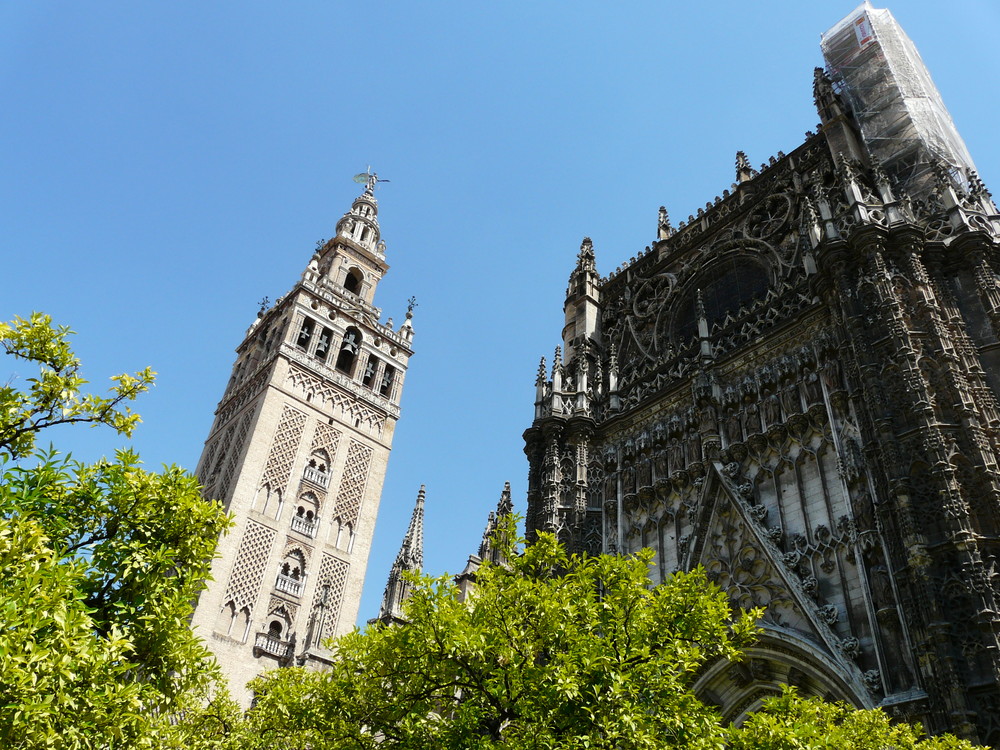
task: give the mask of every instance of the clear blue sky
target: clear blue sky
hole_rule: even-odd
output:
[[[195,466],[242,336],[262,296],[279,297],[295,282],[319,238],[328,237],[358,191],[350,177],[370,165],[391,182],[379,189],[380,217],[391,269],[376,302],[400,322],[410,295],[418,297],[415,342],[360,617],[373,616],[419,486],[427,484],[426,569],[457,572],[478,545],[485,518],[507,479],[523,512],[526,469],[520,434],[531,423],[536,363],[559,343],[565,285],[583,235],[593,237],[600,271],[605,274],[653,241],[657,208],[666,205],[676,223],[731,185],[735,150],[745,149],[754,165],[797,146],[818,120],[811,101],[812,67],[821,64],[818,36],[856,6],[855,2],[422,2],[418,3],[130,2],[63,3],[6,1],[0,7],[0,236],[3,248],[1,319],[42,309],[75,329],[87,376],[102,387],[111,373],[153,366],[159,385],[137,405],[145,420],[133,442],[148,464]],[[989,0],[905,0],[889,6],[922,53],[988,186],[1000,192],[1000,146],[997,139],[1000,8]],[[111,452],[118,444],[111,434],[87,430],[64,441],[83,459]]]

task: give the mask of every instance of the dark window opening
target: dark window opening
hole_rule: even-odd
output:
[[[394,380],[395,370],[392,366],[386,365],[380,384],[379,390],[379,394],[388,397],[390,394]]]
[[[280,639],[283,628],[282,624],[277,620],[270,622],[268,630],[268,634],[271,638]]]
[[[300,348],[307,349],[310,341],[312,337],[315,325],[313,320],[307,318],[303,323],[297,338],[296,345]]]
[[[361,272],[357,268],[349,270],[344,282],[344,287],[349,293],[358,294],[361,286],[362,276]]]
[[[349,375],[353,374],[353,370],[360,346],[361,340],[360,332],[350,327],[346,332],[343,339],[335,366],[339,370]]]
[[[315,356],[321,361],[325,361],[332,341],[333,331],[328,328],[323,328],[319,335],[319,340],[315,352]]]
[[[367,361],[362,379],[362,385],[372,389],[377,368],[377,359],[370,357]]]

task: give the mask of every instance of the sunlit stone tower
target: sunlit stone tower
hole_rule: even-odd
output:
[[[789,683],[804,692],[883,708],[936,733],[946,731],[1000,747],[1000,217],[913,46],[888,14],[864,5],[822,37],[827,69],[816,69],[813,92],[821,123],[801,144],[753,169],[743,152],[736,155],[736,182],[675,228],[661,207],[653,243],[607,277],[598,275],[592,242],[584,240],[568,285],[561,345],[551,366],[539,369],[534,421],[524,435],[529,462],[527,530],[553,532],[576,551],[630,553],[647,546],[656,550],[655,578],[702,565],[738,607],[763,607],[762,635],[741,663],[715,662],[700,673],[694,688],[729,720],[738,720]]]
[[[412,305],[398,330],[373,306],[377,285],[388,269],[373,190],[378,179],[371,175],[366,188],[336,225],[336,236],[318,247],[298,283],[269,309],[263,309],[240,345],[230,381],[221,400],[197,470],[207,497],[220,499],[235,518],[235,528],[221,539],[209,586],[200,597],[192,624],[217,656],[239,701],[250,702],[245,683],[264,670],[291,663],[320,664],[324,659],[323,639],[354,627],[407,364],[412,352]]]

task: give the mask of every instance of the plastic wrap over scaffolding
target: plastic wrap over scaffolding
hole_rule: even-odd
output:
[[[965,186],[974,163],[917,50],[888,10],[874,8],[866,2],[821,36],[821,47],[829,77],[857,119],[869,151],[912,197],[923,198],[933,189],[931,163],[938,159],[947,163],[955,179]]]

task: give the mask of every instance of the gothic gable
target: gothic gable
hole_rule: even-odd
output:
[[[868,699],[861,673],[852,660],[859,650],[857,639],[839,639],[824,618],[827,609],[817,599],[817,582],[812,577],[802,580],[785,564],[781,553],[767,535],[763,522],[767,511],[761,505],[751,505],[747,498],[751,496],[749,485],[737,486],[732,477],[736,469],[714,462],[706,473],[693,540],[683,566],[686,570],[701,565],[711,580],[727,593],[733,606],[741,609],[764,608],[759,622],[769,641],[796,645],[796,650],[802,650],[807,643],[812,659],[824,662],[823,669],[842,675],[844,682],[851,685],[854,700],[863,701]]]

